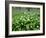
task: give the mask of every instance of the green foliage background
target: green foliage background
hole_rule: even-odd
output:
[[[12,31],[25,31],[36,30],[40,30],[40,8],[34,8],[22,7],[12,7]]]

